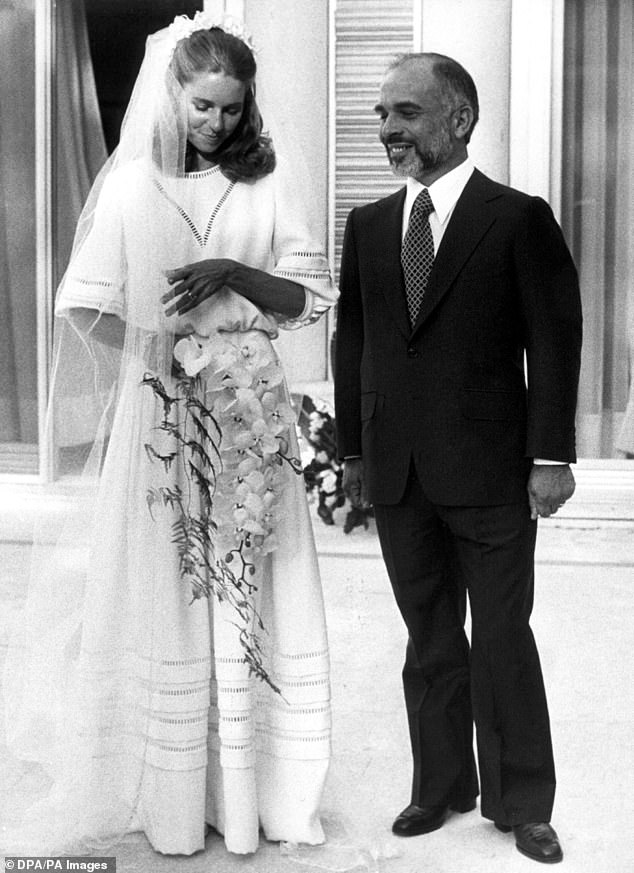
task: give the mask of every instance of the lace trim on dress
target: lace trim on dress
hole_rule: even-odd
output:
[[[146,710],[147,713],[152,713],[153,720],[161,724],[174,725],[183,725],[207,723],[208,719],[207,713],[205,710],[202,714],[190,717],[182,718],[171,718],[154,714],[152,710]]]
[[[177,667],[211,663],[212,656],[208,655],[194,658],[178,659],[156,659],[149,655],[137,652],[129,647],[123,650],[124,655],[155,664],[159,666]],[[288,660],[305,660],[325,657],[329,654],[327,649],[322,649],[317,651],[296,653],[273,652],[270,657]],[[213,661],[221,663],[245,664],[244,657],[224,657],[213,655]],[[101,672],[119,672],[122,668],[102,668]],[[85,656],[95,656],[99,653],[84,649]],[[24,647],[27,652],[29,647]]]
[[[330,281],[330,273],[328,270],[312,271],[307,271],[299,269],[294,270],[286,268],[286,269],[274,269],[274,275],[289,278],[323,280]]]
[[[216,684],[216,695],[210,690],[212,703],[216,702],[220,695],[239,694],[252,694],[254,690],[250,685],[244,684],[231,684],[225,681],[212,678],[211,682]]]
[[[330,714],[331,708],[330,703],[324,704],[296,707],[289,709],[288,706],[272,704],[269,705],[273,711],[277,710],[287,716],[313,716],[317,714]]]
[[[323,649],[318,651],[306,653],[298,653],[290,654],[278,652],[275,656],[281,659],[298,660],[310,659],[315,658],[320,658],[328,655],[328,649]]]
[[[155,686],[153,688],[154,693],[165,696],[174,697],[190,696],[202,693],[205,689],[199,688],[172,689]]]
[[[314,735],[302,735],[300,736],[283,731],[274,729],[266,725],[258,726],[257,732],[261,735],[270,737],[287,742],[298,743],[319,743],[324,741],[327,737],[328,729],[326,728]]]
[[[70,278],[79,284],[85,285],[105,287],[114,287],[114,282],[110,280],[106,279],[98,279],[92,278],[92,279],[80,277],[75,277],[71,275]]]
[[[190,178],[197,179],[204,178],[221,172],[221,166],[216,165],[203,170],[184,172],[180,172],[177,174],[178,178],[182,178],[186,179]]]
[[[297,688],[318,687],[329,686],[329,682],[327,678],[314,679],[297,681],[283,679],[275,675],[275,681],[281,685],[290,688]]]
[[[199,246],[203,248],[207,245],[211,232],[213,224],[219,212],[229,196],[235,185],[235,181],[230,181],[211,214],[204,235],[201,234],[195,223],[183,207],[174,200],[167,192],[159,180],[154,177],[153,182],[157,189],[182,217],[189,227]]]
[[[153,703],[140,708],[146,720],[139,733],[145,749],[145,764],[156,770],[174,772],[202,770],[208,765],[208,754],[219,755],[221,766],[233,769],[252,769],[256,763],[256,755],[265,755],[274,759],[291,759],[300,762],[327,760],[330,750],[330,726],[329,683],[326,675],[316,673],[278,680],[282,690],[281,698],[265,687],[256,687],[253,678],[219,680],[214,674],[209,681],[191,682],[175,687],[163,682],[147,682]],[[289,666],[328,657],[325,648],[306,653],[274,653],[274,660],[285,658]],[[262,710],[255,714],[252,697],[261,697]],[[238,663],[239,658],[222,658],[223,662]],[[133,683],[140,680],[131,676],[128,680]],[[200,735],[206,725],[206,735]]]
[[[200,741],[194,744],[178,746],[168,745],[157,742],[151,738],[147,739],[148,744],[162,751],[177,753],[186,753],[202,751],[207,748],[207,738],[205,737],[203,741]]]
[[[175,667],[186,666],[191,666],[195,664],[210,663],[212,657],[208,656],[203,657],[193,658],[182,660],[159,660],[154,662],[157,663],[161,666],[171,666]],[[144,660],[151,661],[155,660],[148,656],[142,655],[138,655],[138,657]]]
[[[320,251],[292,251],[287,254],[286,257],[299,257],[316,258],[325,259],[326,257],[324,253]]]

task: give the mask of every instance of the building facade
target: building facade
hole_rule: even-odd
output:
[[[335,273],[346,215],[353,205],[382,196],[402,184],[392,177],[378,139],[374,108],[383,67],[394,53],[412,50],[435,51],[456,57],[473,75],[481,99],[481,118],[470,149],[477,166],[492,177],[549,200],[562,226],[581,272],[585,333],[578,417],[579,452],[578,493],[564,511],[571,518],[634,519],[634,223],[631,216],[634,182],[634,11],[631,0],[211,0],[18,0],[0,6],[0,41],[12,67],[0,85],[0,161],[2,209],[0,213],[0,297],[6,318],[0,321],[0,517],[4,532],[25,528],[42,484],[52,480],[56,447],[45,443],[44,432],[52,341],[52,301],[70,249],[74,224],[93,177],[112,146],[146,35],[179,14],[201,9],[243,17],[256,42],[264,108],[274,114],[275,127],[291,132],[311,177],[317,213]],[[279,348],[294,387],[327,399],[331,396],[330,363],[334,318],[282,337]]]

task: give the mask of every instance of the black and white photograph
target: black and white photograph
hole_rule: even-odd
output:
[[[158,873],[523,873],[551,864],[570,873],[626,873],[634,869],[629,777],[634,765],[634,702],[629,672],[634,573],[634,5],[632,0],[0,0],[0,303],[0,851],[5,869]]]

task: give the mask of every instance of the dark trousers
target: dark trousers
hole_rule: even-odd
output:
[[[482,816],[506,825],[550,820],[555,790],[555,779],[548,712],[539,658],[529,622],[533,604],[534,554],[537,523],[531,520],[527,501],[514,505],[475,507],[437,506],[427,500],[414,472],[400,504],[374,506],[382,552],[398,605],[409,633],[403,679],[414,764],[412,802],[421,806],[459,804],[478,795],[478,783],[473,752],[473,721],[476,726]],[[467,593],[471,612],[471,647],[464,630]]]

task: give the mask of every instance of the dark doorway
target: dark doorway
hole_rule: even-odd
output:
[[[170,24],[176,15],[185,14],[191,16],[203,7],[203,0],[84,0],[90,48],[103,128],[107,149],[110,154],[118,143],[120,128],[136,77],[144,55],[145,42],[148,35]]]

